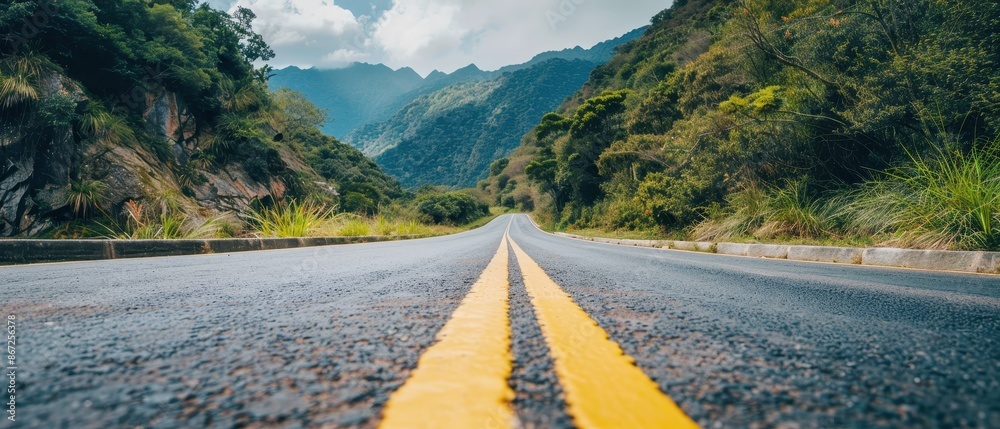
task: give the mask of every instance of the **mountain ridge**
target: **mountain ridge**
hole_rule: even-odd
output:
[[[355,63],[340,69],[301,68],[292,66],[274,71],[269,85],[272,89],[287,88],[303,93],[317,106],[327,110],[332,121],[320,127],[325,133],[351,143],[349,137],[352,132],[366,125],[388,120],[407,104],[422,96],[459,83],[497,78],[509,72],[525,69],[550,59],[582,59],[601,64],[611,59],[615,47],[641,36],[647,27],[641,27],[617,38],[599,43],[588,49],[579,47],[540,53],[525,63],[507,66],[494,71],[484,71],[474,63],[447,74],[436,69],[423,78],[408,66],[395,70],[383,64]]]

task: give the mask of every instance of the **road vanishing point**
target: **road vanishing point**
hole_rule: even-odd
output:
[[[991,276],[792,262],[604,245],[550,235],[537,229],[526,215],[507,215],[469,233],[421,240],[248,253],[0,267],[4,317],[17,316],[17,422],[4,421],[0,427],[47,428],[575,428],[1000,428],[1000,278]]]

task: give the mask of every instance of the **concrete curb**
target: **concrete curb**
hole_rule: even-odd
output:
[[[0,240],[0,265],[10,265],[61,262],[195,255],[288,249],[337,245],[369,243],[417,239],[424,236],[399,236],[395,237],[353,237],[246,239],[172,240]]]
[[[559,236],[607,244],[714,253],[725,255],[813,262],[817,262],[942,271],[988,274],[1000,274],[1000,252],[975,252],[897,249],[887,248],[849,248],[814,246],[725,243],[615,239],[589,237],[563,233],[555,233]]]

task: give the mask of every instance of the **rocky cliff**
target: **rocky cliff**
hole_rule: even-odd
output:
[[[189,212],[204,214],[243,207],[255,199],[282,199],[290,186],[278,176],[265,181],[252,178],[239,162],[208,166],[199,163],[194,157],[200,142],[213,136],[213,130],[199,123],[180,96],[160,88],[140,93],[135,108],[144,121],[146,135],[138,141],[113,141],[88,136],[80,124],[56,121],[42,133],[29,132],[18,126],[4,126],[0,133],[0,158],[4,164],[0,168],[0,236],[34,236],[71,217],[70,197],[74,184],[95,181],[103,183],[102,200],[112,210],[130,200],[155,200],[166,195]],[[63,98],[74,110],[81,111],[90,101],[78,84],[58,73],[51,73],[43,78],[41,99]],[[282,164],[290,171],[312,175],[316,175],[296,151],[286,145],[277,149]],[[48,114],[44,111],[26,110],[21,123],[35,123],[45,119],[33,116]]]

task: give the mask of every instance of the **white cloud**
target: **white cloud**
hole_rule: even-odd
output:
[[[321,61],[320,64],[342,65],[368,61],[371,58],[369,54],[348,49],[340,49],[324,56]]]
[[[466,36],[469,30],[459,23],[456,18],[461,10],[461,5],[444,1],[424,0],[396,0],[392,9],[385,12],[374,25],[373,40],[390,55],[404,59],[418,56],[428,50],[459,49],[462,38]]]
[[[451,71],[473,63],[485,69],[493,69],[526,61],[540,52],[582,46],[587,47],[618,36],[648,23],[651,17],[670,5],[666,0],[634,0],[626,3],[608,0],[509,0],[502,2],[491,0],[394,0],[392,5],[375,24],[372,39],[373,45],[385,53],[384,62],[393,67],[409,66],[424,74],[435,69]]]
[[[493,69],[526,61],[538,53],[580,46],[589,47],[647,24],[652,16],[670,5],[671,0],[505,0],[375,0],[211,0],[214,5],[242,6],[252,9],[258,16],[255,26],[279,55],[270,63],[279,68],[289,65],[327,67],[343,67],[354,61],[383,62],[392,67],[412,67],[423,75],[435,69],[449,72],[473,63],[484,69]]]
[[[279,67],[290,65],[345,66],[361,57],[347,54],[360,50],[350,45],[355,39],[364,40],[364,31],[362,25],[352,12],[337,5],[332,0],[238,0],[230,5],[229,11],[233,11],[237,7],[244,7],[253,10],[258,17],[254,22],[254,30],[262,35],[268,43],[279,55],[272,63]]]

